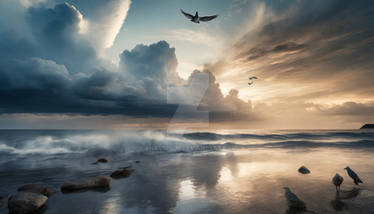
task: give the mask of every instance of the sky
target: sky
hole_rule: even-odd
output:
[[[20,128],[57,129],[134,128],[169,129],[355,129],[366,123],[374,123],[374,5],[373,1],[323,0],[309,1],[291,0],[113,0],[1,0],[0,5],[0,129]],[[180,13],[180,9],[193,14],[198,11],[201,16],[219,14],[215,20],[198,24],[191,22]],[[250,76],[258,77],[251,86],[247,84]]]

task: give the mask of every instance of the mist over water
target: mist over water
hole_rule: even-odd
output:
[[[107,192],[97,192],[91,191],[72,194],[65,194],[58,192],[48,199],[46,213],[198,213],[295,213],[287,208],[283,187],[288,186],[305,202],[310,213],[371,213],[374,209],[374,132],[346,130],[258,131],[185,132],[179,131],[148,130],[1,130],[0,135],[0,196],[6,196],[15,192],[19,186],[30,183],[41,183],[57,191],[66,180],[103,175],[108,175],[119,167],[131,166],[136,170],[129,178],[111,181],[111,189]],[[348,198],[342,200],[337,197],[331,181],[336,172],[345,178],[342,189]],[[345,166],[351,166],[360,176],[364,184],[356,187],[344,170]],[[305,165],[313,172],[308,175],[301,175],[296,171],[301,165]],[[110,161],[106,164],[91,165],[99,158],[106,158]],[[7,213],[7,207],[1,207],[0,213]]]

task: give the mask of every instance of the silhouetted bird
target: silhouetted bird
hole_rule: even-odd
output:
[[[337,174],[333,177],[332,182],[336,187],[337,192],[339,188],[340,191],[340,185],[343,183],[344,179],[344,178],[337,173],[335,173]]]
[[[288,207],[292,209],[303,210],[307,209],[305,203],[296,196],[289,188],[290,187],[284,187],[285,191],[285,196],[287,200],[288,204]]]
[[[257,80],[258,78],[255,76],[251,76],[253,77],[248,77],[248,78],[250,82],[248,82],[248,85],[252,85],[253,84],[253,80]]]
[[[356,173],[349,167],[347,165],[347,167],[343,169],[347,170],[348,175],[353,179],[355,184],[358,185],[359,183],[363,183]]]
[[[205,16],[201,17],[197,14],[199,13],[197,11],[194,16],[190,14],[185,12],[181,9],[182,14],[186,17],[192,22],[196,23],[200,23],[200,21],[201,21],[205,22],[210,21],[218,17],[218,15],[209,16]]]

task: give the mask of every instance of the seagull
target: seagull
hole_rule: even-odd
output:
[[[180,9],[183,15],[188,18],[191,22],[197,23],[201,23],[199,22],[201,21],[205,22],[210,21],[218,17],[218,15],[208,16],[199,17],[197,10],[194,16],[190,14],[185,12],[181,9]]]
[[[339,188],[340,191],[340,185],[343,183],[344,179],[344,178],[337,173],[335,173],[337,174],[333,177],[332,182],[336,187],[337,192]]]
[[[255,76],[251,76],[253,77],[248,77],[248,78],[250,82],[248,82],[248,84],[249,86],[253,84],[253,81],[259,79]]]
[[[355,184],[358,185],[359,183],[363,183],[359,177],[351,168],[347,166],[347,167],[343,169],[347,170],[348,175],[353,179]]]
[[[287,200],[288,204],[288,207],[292,209],[303,210],[307,209],[305,203],[296,196],[289,188],[290,187],[284,187],[285,191],[285,196]]]

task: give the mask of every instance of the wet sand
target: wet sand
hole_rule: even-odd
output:
[[[374,169],[373,164],[374,157],[372,151],[342,149],[320,148],[316,149],[246,149],[180,154],[160,154],[132,156],[121,160],[113,160],[106,164],[90,165],[92,158],[71,157],[67,160],[60,159],[50,160],[44,160],[44,167],[35,167],[42,159],[35,159],[16,171],[0,172],[2,184],[6,183],[8,189],[15,189],[22,184],[33,182],[42,182],[54,189],[58,189],[64,180],[74,177],[87,177],[97,175],[104,175],[121,166],[132,165],[136,170],[128,179],[112,180],[110,190],[106,192],[87,191],[78,193],[64,194],[59,192],[49,198],[47,208],[44,213],[101,213],[105,214],[128,213],[293,213],[287,207],[283,187],[288,186],[301,199],[307,204],[308,211],[316,213],[369,213],[374,212]],[[331,180],[335,173],[342,174],[345,180],[342,186],[342,192],[346,195],[351,195],[346,199],[336,199],[336,192]],[[343,169],[346,165],[350,165],[358,173],[365,184],[356,187]],[[312,171],[307,176],[296,172],[301,165],[305,165]],[[59,166],[62,168],[44,168],[49,165]],[[2,213],[8,212],[4,207]],[[31,170],[25,169],[28,164]],[[140,159],[140,164],[134,161]]]
[[[312,213],[374,213],[374,132],[348,131],[273,131],[238,134],[197,133],[185,134],[143,131],[139,132],[89,131],[41,131],[0,131],[0,196],[6,196],[14,193],[23,184],[39,183],[57,191],[46,203],[45,214],[69,213],[125,214],[150,213],[160,214],[171,213]],[[135,170],[128,178],[112,179],[109,190],[101,191],[85,191],[65,194],[60,191],[61,184],[71,179],[88,178],[104,175],[108,176],[117,168],[131,166]],[[287,187],[306,203],[307,211],[299,212],[288,208],[283,187]],[[358,173],[364,183],[357,187],[344,170],[347,165]],[[336,172],[345,178],[338,196],[331,181]],[[312,173],[300,174],[297,169],[304,164]],[[93,164],[99,158],[106,158],[109,162]],[[0,208],[0,213],[8,213],[6,204]]]

